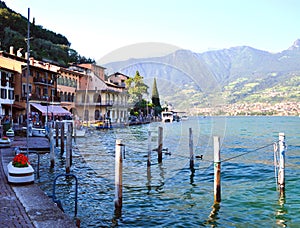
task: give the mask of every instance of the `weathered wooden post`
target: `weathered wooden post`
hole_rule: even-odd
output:
[[[59,143],[58,144],[59,138],[59,122],[56,121],[55,123],[56,135],[56,147],[58,147]]]
[[[162,156],[163,140],[163,128],[161,127],[159,127],[158,136],[158,163],[162,163]]]
[[[193,170],[194,168],[194,154],[193,150],[194,152],[193,145],[193,137],[192,128],[189,128],[189,143],[190,159],[190,169]]]
[[[217,203],[221,202],[221,170],[220,151],[220,138],[219,136],[215,136],[213,137],[214,147],[214,202]]]
[[[61,147],[61,154],[65,153],[64,152],[64,124],[62,121],[60,124],[60,130],[61,136],[60,134],[61,140],[61,145],[60,143]]]
[[[285,188],[285,134],[283,133],[279,133],[279,165],[278,178],[278,182],[280,193],[280,194],[284,194]]]
[[[74,133],[74,142],[76,145],[77,132],[76,133],[77,129],[77,125],[75,121],[74,123],[74,127],[73,125]]]
[[[71,145],[70,141],[72,140],[72,135],[71,137],[72,132],[70,131],[71,127],[70,124],[67,124],[68,130],[66,134],[66,173],[70,173],[71,159],[71,149],[70,145]]]
[[[147,165],[148,167],[151,166],[151,139],[152,141],[151,137],[151,133],[152,132],[148,131],[148,156]]]
[[[51,127],[49,132],[50,144],[50,168],[54,168],[55,164],[55,158],[54,143],[54,138],[53,133],[54,129]]]
[[[122,164],[123,160],[122,159],[122,141],[119,139],[116,140],[115,153],[115,199],[114,201],[115,205],[115,209],[120,212],[122,207]]]
[[[72,144],[73,130],[73,123],[71,123],[73,122],[69,123],[68,128],[68,132],[70,132],[69,142],[70,156],[70,166],[72,166]]]

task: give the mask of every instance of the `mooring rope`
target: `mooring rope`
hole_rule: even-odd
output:
[[[233,157],[222,160],[220,161],[222,162],[226,162],[230,160],[235,159],[235,158],[243,156],[247,154],[252,153],[257,151],[268,147],[273,145],[275,143],[271,143],[271,144],[266,145],[255,149],[244,153],[238,155]]]
[[[278,175],[277,177],[278,170],[278,166],[279,166],[278,162],[278,158],[279,154],[277,153],[279,153],[278,148],[278,143],[276,142],[274,142],[274,167],[275,183],[278,188]]]

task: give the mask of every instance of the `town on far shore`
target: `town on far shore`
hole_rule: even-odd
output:
[[[196,108],[192,108],[191,112],[196,115],[209,115],[213,116],[214,115],[237,116],[241,115],[245,116],[252,115],[262,115],[285,116],[300,116],[300,102],[281,102],[279,103],[273,103],[275,104],[267,103],[239,103],[223,105],[219,105],[214,107]]]

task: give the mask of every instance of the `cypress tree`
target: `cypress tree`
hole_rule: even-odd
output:
[[[161,113],[162,108],[161,107],[160,102],[159,95],[156,82],[156,78],[154,78],[154,80],[152,90],[152,103],[154,107],[153,107],[155,112],[155,116],[156,116]]]

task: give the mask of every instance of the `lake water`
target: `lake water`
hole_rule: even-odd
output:
[[[78,138],[73,160],[72,173],[78,177],[78,212],[77,216],[81,221],[81,227],[216,227],[300,227],[300,192],[298,188],[300,183],[300,117],[192,117],[186,121],[171,123],[158,123],[101,131],[94,130],[89,132],[87,138]],[[274,167],[274,154],[273,143],[278,140],[278,132],[284,132],[286,136],[286,161],[285,174],[286,182],[285,197],[280,197],[276,187]],[[114,193],[115,139],[121,139],[125,147],[125,158],[123,162],[123,205],[121,215],[114,213]],[[49,170],[49,160],[48,155],[43,155],[40,178],[35,180],[47,194],[52,195],[52,186],[55,176],[64,172],[65,157],[57,151],[55,170]],[[221,138],[221,203],[214,206],[213,181],[214,177],[213,156],[213,138],[216,134]],[[74,215],[74,185],[72,180],[61,178],[57,185],[57,197],[61,200],[66,214]],[[163,164],[157,164],[157,152],[153,151],[151,159],[152,166],[147,171],[148,131],[152,132],[151,149],[157,148],[158,132],[158,126],[163,126],[163,148],[168,150],[168,154],[163,154]],[[195,155],[203,155],[203,160],[195,159],[195,172],[191,171],[189,167],[189,128],[192,128]]]

